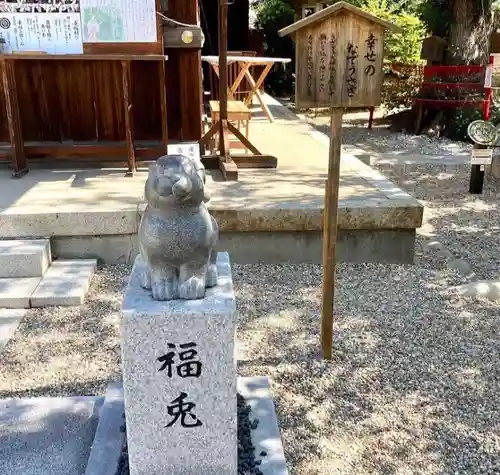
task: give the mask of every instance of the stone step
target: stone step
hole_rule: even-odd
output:
[[[14,334],[19,324],[24,316],[26,315],[27,311],[26,309],[0,309],[0,355],[4,349],[11,338]]]
[[[0,240],[0,278],[35,277],[42,277],[51,263],[51,258],[50,241],[47,239],[38,239],[36,240]]]
[[[30,298],[41,281],[41,277],[29,277],[27,278],[8,278],[0,279],[0,308],[17,309],[30,308]]]
[[[33,293],[31,297],[31,307],[59,306],[71,306],[83,304],[85,297],[90,285],[91,280],[97,267],[97,261],[94,259],[83,259],[79,260],[60,260],[54,261]]]

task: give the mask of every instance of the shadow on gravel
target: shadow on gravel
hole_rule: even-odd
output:
[[[497,399],[500,378],[499,339],[500,315],[498,307],[487,302],[463,299],[439,284],[434,271],[424,267],[360,265],[348,266],[339,267],[334,336],[334,358],[330,363],[319,360],[319,306],[321,271],[318,266],[283,266],[277,272],[269,266],[236,266],[235,273],[240,319],[238,333],[242,348],[238,369],[244,375],[270,375],[273,384],[288,463],[292,475],[369,474],[456,474],[497,473],[500,469],[500,435],[496,421],[500,420],[500,409]]]
[[[42,396],[84,396],[103,395],[109,382],[117,380],[121,376],[119,334],[119,312],[123,290],[130,269],[127,265],[99,268],[93,279],[90,291],[84,305],[75,307],[56,307],[30,310],[22,320],[13,337],[0,355],[0,398]]]

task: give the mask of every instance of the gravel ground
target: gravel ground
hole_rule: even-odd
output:
[[[291,475],[480,474],[500,473],[500,407],[496,401],[500,372],[499,307],[488,302],[461,298],[449,290],[450,285],[460,282],[461,277],[443,266],[438,256],[419,254],[417,266],[377,265],[339,265],[333,362],[319,360],[319,316],[321,267],[314,265],[289,265],[233,266],[239,310],[238,335],[239,373],[243,375],[269,375],[271,379]],[[108,382],[119,377],[118,312],[122,290],[129,268],[122,266],[100,268],[93,282],[87,304],[77,309],[31,310],[0,358],[0,397],[35,395],[102,394]]]
[[[344,114],[343,142],[363,149],[378,159],[387,158],[394,163],[381,163],[374,165],[381,173],[424,204],[424,227],[420,230],[423,240],[437,239],[458,258],[463,259],[471,265],[477,279],[500,279],[500,253],[498,249],[498,237],[500,233],[500,182],[487,174],[482,195],[469,195],[470,167],[467,162],[471,148],[470,144],[453,142],[447,139],[434,139],[423,135],[419,136],[390,132],[381,119],[371,131],[366,128],[368,112]],[[462,164],[448,165],[440,165],[433,163],[425,163],[427,155],[456,156],[466,153]],[[403,166],[394,161],[395,153],[420,154],[422,163]],[[319,129],[328,134],[328,116],[311,116],[307,117]]]
[[[500,315],[499,308],[491,303],[460,298],[449,290],[449,284],[461,278],[440,267],[428,255],[417,266],[343,265],[339,267],[333,362],[325,363],[318,360],[320,280],[322,270],[317,266],[248,266],[236,269],[240,314],[239,330],[240,346],[239,371],[245,375],[269,374],[272,378],[287,458],[292,474],[308,475],[351,474],[500,474],[500,409],[496,400],[500,374],[500,364],[495,356],[500,349],[498,334]]]
[[[84,305],[79,307],[65,307],[30,310],[27,315],[21,322],[16,332],[0,356],[0,398],[17,397],[74,395],[104,395],[108,383],[116,380],[120,373],[120,352],[118,327],[122,288],[129,272],[128,266],[102,267],[94,276],[89,294]]]
[[[457,143],[445,138],[437,139],[423,135],[417,136],[411,134],[393,133],[388,130],[388,123],[384,121],[380,114],[375,116],[376,121],[371,131],[367,128],[369,113],[365,112],[346,113],[343,117],[343,143],[355,146],[376,153],[404,152],[411,154],[416,153],[428,155],[451,155],[470,152],[472,145],[465,143]],[[329,129],[329,116],[308,114],[304,116],[321,131],[327,134]]]
[[[500,182],[487,174],[482,195],[472,195],[468,194],[470,174],[470,165],[441,166],[429,163],[422,165],[407,165],[403,177],[403,181],[397,180],[398,185],[424,204],[424,225],[420,233],[436,238],[457,257],[465,260],[471,265],[478,279],[500,279],[500,253],[498,247],[500,231],[500,209],[498,204],[500,197]],[[383,165],[376,167],[391,180],[395,168]],[[401,175],[401,169],[397,172]]]

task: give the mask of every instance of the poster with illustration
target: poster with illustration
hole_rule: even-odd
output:
[[[80,6],[82,15],[83,33],[83,41],[89,43],[112,42],[157,42],[156,15],[156,0],[80,0]]]

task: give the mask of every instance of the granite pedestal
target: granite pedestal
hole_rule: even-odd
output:
[[[217,288],[208,289],[205,298],[200,300],[160,302],[153,299],[150,292],[140,287],[139,276],[144,264],[140,256],[136,259],[122,305],[121,341],[125,406],[130,475],[161,475],[169,473],[177,475],[235,475],[237,471],[237,426],[236,373],[234,354],[236,308],[228,253],[219,253],[217,262],[219,277]]]

